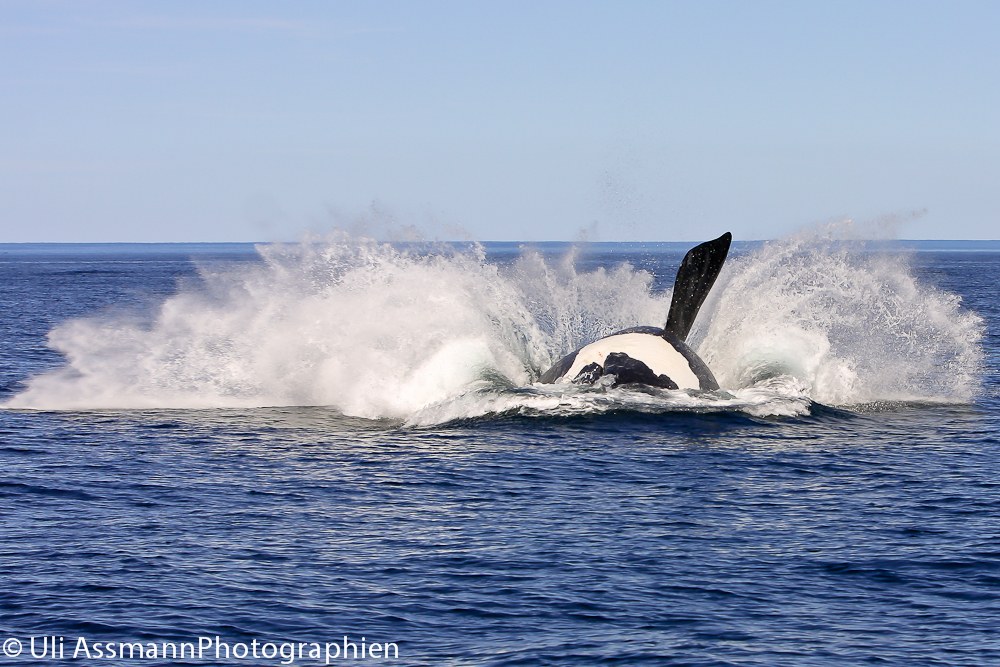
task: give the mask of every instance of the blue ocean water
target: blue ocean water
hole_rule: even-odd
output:
[[[738,244],[690,339],[721,381],[717,394],[533,385],[544,366],[578,345],[628,325],[662,325],[674,273],[688,244],[414,246],[401,248],[342,238],[300,246],[202,245],[0,245],[0,637],[0,664],[77,664],[326,664],[310,650],[339,651],[329,664],[356,662],[350,644],[368,651],[367,663],[418,665],[1000,665],[999,309],[1000,247],[854,244],[801,236],[765,244]],[[209,642],[200,655],[164,656],[165,647]],[[143,657],[108,656],[135,642]],[[217,641],[247,656],[216,657]]]

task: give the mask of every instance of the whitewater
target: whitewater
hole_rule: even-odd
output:
[[[700,314],[688,341],[714,371],[722,389],[717,392],[689,392],[644,388],[537,384],[539,374],[564,354],[605,335],[636,325],[663,326],[671,292],[656,288],[653,274],[625,262],[584,271],[577,268],[578,249],[556,257],[526,246],[512,262],[490,261],[482,245],[401,247],[341,234],[294,245],[257,245],[260,262],[223,266],[207,263],[150,314],[107,312],[66,321],[50,332],[47,343],[67,359],[64,366],[30,379],[27,389],[6,402],[6,408],[45,410],[329,406],[347,416],[422,425],[497,414],[583,414],[610,411],[742,411],[759,416],[804,414],[812,404],[861,407],[894,402],[969,402],[980,386],[982,319],[963,308],[958,296],[915,279],[905,253],[873,252],[865,246],[806,233],[734,252]]]

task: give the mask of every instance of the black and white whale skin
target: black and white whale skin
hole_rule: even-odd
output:
[[[720,386],[704,361],[684,342],[727,257],[732,237],[728,232],[717,239],[699,245],[686,254],[677,273],[667,321],[663,328],[640,326],[621,331],[591,343],[568,355],[542,374],[540,383],[570,382],[590,385],[603,376],[615,376],[610,385],[641,384],[670,389],[717,390]]]

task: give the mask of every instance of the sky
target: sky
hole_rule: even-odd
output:
[[[998,239],[1000,226],[1000,2],[766,2],[235,2],[0,1],[0,242],[157,242],[292,241],[341,229],[380,236],[511,241],[699,241],[730,230],[738,240],[768,239],[850,218],[858,230],[910,239]]]

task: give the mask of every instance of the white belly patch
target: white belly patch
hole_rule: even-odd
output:
[[[586,366],[592,363],[598,363],[603,369],[607,355],[614,353],[623,353],[646,364],[656,375],[666,375],[682,389],[700,389],[700,382],[688,363],[687,359],[662,337],[644,333],[629,333],[611,336],[594,342],[582,348],[578,353],[573,364],[567,372],[559,381],[571,381]]]

